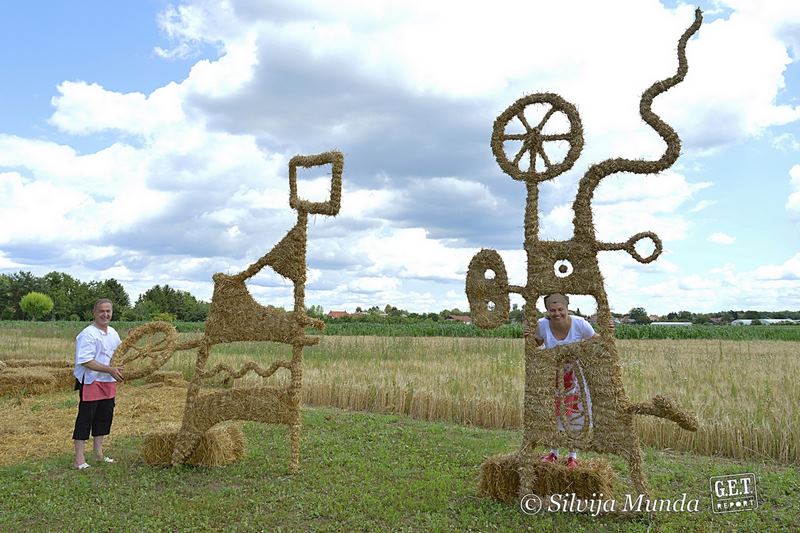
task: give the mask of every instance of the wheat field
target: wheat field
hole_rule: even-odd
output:
[[[800,464],[800,417],[795,406],[800,405],[800,343],[779,341],[680,340],[617,340],[626,391],[634,402],[660,395],[669,396],[697,414],[701,425],[695,434],[678,429],[674,424],[650,417],[637,417],[637,428],[643,442],[654,447],[736,458],[753,458]],[[304,402],[309,405],[402,414],[425,420],[442,420],[491,428],[520,428],[524,365],[522,339],[477,338],[325,336],[320,345],[305,349]],[[74,337],[61,334],[37,334],[35,329],[1,328],[0,333],[0,359],[21,358],[72,358]],[[271,343],[237,343],[213,348],[210,364],[224,361],[235,366],[251,359],[264,363],[289,356],[289,346]],[[193,352],[177,352],[164,368],[191,376],[195,358]],[[238,388],[262,380],[251,373],[235,383]],[[280,382],[288,379],[287,373],[269,379]],[[181,340],[196,338],[198,334],[181,334]]]

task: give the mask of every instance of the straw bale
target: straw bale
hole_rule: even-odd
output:
[[[519,472],[520,494],[537,494],[543,498],[555,494],[575,494],[576,498],[583,499],[613,498],[615,482],[615,475],[609,463],[603,459],[580,460],[576,468],[571,470],[567,467],[565,462],[542,463],[538,456],[530,456],[521,461]]]
[[[538,455],[516,452],[489,457],[481,466],[479,491],[483,494],[497,500],[514,504],[518,502],[520,497],[525,494],[536,494],[544,498],[553,494],[573,493],[581,499],[613,498],[616,477],[608,461],[600,458],[580,461],[575,469],[569,470],[564,462],[542,463]]]
[[[515,452],[490,457],[481,465],[479,490],[482,494],[497,500],[515,504],[519,498],[520,475],[519,471],[521,464],[519,454]]]
[[[227,465],[237,461],[243,457],[246,449],[246,443],[239,424],[227,423],[215,426],[204,433],[199,440],[198,445],[184,463],[192,465],[210,467]],[[179,428],[176,423],[159,429],[146,435],[143,444],[143,455],[146,462],[151,465],[170,465],[172,455],[177,437]]]
[[[0,395],[21,393],[28,394],[38,394],[55,391],[71,389],[74,381],[71,368],[44,366],[10,366],[0,370]]]
[[[47,359],[7,359],[0,362],[2,363],[7,367],[15,368],[34,367],[63,368],[74,368],[74,361],[69,360]]]

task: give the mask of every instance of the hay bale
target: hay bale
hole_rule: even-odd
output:
[[[31,359],[7,359],[2,361],[6,367],[18,368],[29,367],[67,368],[74,368],[74,361],[68,360]]]
[[[14,366],[8,365],[0,371],[0,395],[7,394],[39,394],[47,392],[70,390],[74,381],[71,368],[43,366]]]
[[[233,463],[243,457],[246,449],[245,441],[239,424],[233,423],[225,423],[216,425],[204,433],[201,438],[199,444],[186,463],[197,466],[221,466]],[[145,435],[143,446],[143,453],[146,463],[153,465],[171,465],[171,459],[179,428],[175,423]]]
[[[145,377],[145,381],[152,384],[154,383],[177,386],[184,385],[186,384],[182,372],[176,371],[155,371]]]
[[[518,453],[510,453],[490,457],[481,465],[479,490],[482,494],[507,503],[516,503],[519,497],[520,474],[519,476],[520,461]]]
[[[536,494],[543,498],[553,494],[575,494],[578,499],[598,499],[601,493],[606,500],[613,497],[615,477],[610,465],[606,460],[601,459],[581,460],[575,469],[569,470],[564,462],[552,463],[542,463],[538,455],[521,456],[518,452],[489,457],[481,466],[479,491],[483,494],[497,500],[512,504],[518,504],[521,494]]]
[[[544,497],[555,494],[573,494],[580,499],[598,499],[602,493],[602,498],[608,499],[613,497],[615,475],[608,461],[602,459],[580,460],[578,466],[572,470],[568,469],[564,462],[548,463],[542,463],[537,455],[523,462],[519,469],[521,492],[535,494]]]

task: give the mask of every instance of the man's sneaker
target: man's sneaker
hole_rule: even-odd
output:
[[[566,465],[569,470],[573,470],[574,469],[578,466],[578,462],[576,458],[572,457],[568,457],[566,463]]]
[[[558,457],[555,453],[551,452],[550,453],[546,455],[541,457],[541,462],[546,463],[552,463],[557,462],[558,458]]]

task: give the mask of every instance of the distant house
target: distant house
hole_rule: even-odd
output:
[[[468,325],[473,323],[472,322],[472,318],[470,316],[462,315],[449,315],[445,317],[445,320],[450,321],[458,321]]]
[[[652,322],[657,322],[661,320],[661,318],[659,315],[651,314],[652,315],[648,315],[648,319]]]
[[[328,315],[326,315],[330,318],[335,319],[342,318],[350,316],[348,312],[344,311],[329,311]]]
[[[650,325],[653,326],[692,326],[692,322],[665,321],[659,321],[657,322],[651,322]]]

